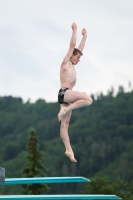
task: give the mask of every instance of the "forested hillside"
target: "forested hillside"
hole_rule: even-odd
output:
[[[11,96],[5,97],[0,97],[0,166],[6,168],[6,177],[22,177],[22,170],[25,165],[26,157],[26,146],[29,128],[33,127],[36,131],[39,139],[39,147],[43,154],[44,158],[44,166],[48,169],[46,176],[83,176],[90,178],[96,175],[103,176],[108,176],[113,181],[119,176],[126,181],[130,181],[133,180],[133,91],[126,94],[121,86],[116,96],[113,95],[113,90],[111,91],[105,96],[101,94],[95,99],[93,95],[92,96],[94,101],[92,105],[86,108],[82,108],[77,110],[74,110],[70,124],[69,132],[71,143],[75,153],[75,157],[78,162],[73,164],[64,154],[65,149],[59,135],[59,130],[60,124],[57,120],[57,114],[59,110],[59,106],[58,103],[48,103],[41,99],[33,103],[28,102],[24,103],[21,98],[15,98]]]

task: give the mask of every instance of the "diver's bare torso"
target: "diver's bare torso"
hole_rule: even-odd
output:
[[[60,72],[60,76],[61,88],[66,87],[70,89],[71,91],[72,89],[76,83],[76,71],[74,66],[71,62],[70,60],[67,64],[62,64],[61,67]]]

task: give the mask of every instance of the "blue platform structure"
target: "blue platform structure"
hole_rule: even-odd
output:
[[[86,199],[91,200],[121,200],[121,198],[115,195],[103,195],[99,194],[95,195],[83,194],[84,195],[74,194],[71,194],[67,195],[0,195],[0,200],[71,200],[69,199],[78,200],[82,200]],[[4,183],[0,183],[0,185],[7,185],[26,184],[34,184],[49,183],[59,183],[78,182],[90,182],[90,180],[86,178],[82,177],[35,177],[33,178],[6,178]]]
[[[0,200],[71,200],[69,199],[77,200],[81,200],[86,199],[91,200],[95,199],[93,200],[118,200],[122,199],[114,195],[4,195],[6,196],[1,195],[0,198]]]
[[[86,178],[82,177],[34,177],[32,178],[6,178],[4,183],[0,183],[0,185],[10,185],[25,184],[32,184],[47,183],[61,183],[76,182],[90,182],[90,180]]]

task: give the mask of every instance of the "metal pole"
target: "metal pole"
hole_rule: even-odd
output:
[[[1,167],[0,168],[0,182],[3,183],[5,182],[5,169]]]

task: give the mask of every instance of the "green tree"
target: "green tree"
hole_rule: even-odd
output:
[[[44,167],[42,163],[43,159],[41,152],[38,149],[38,139],[36,135],[36,131],[33,129],[31,129],[30,132],[28,139],[27,150],[28,151],[27,162],[25,168],[23,169],[23,173],[24,177],[44,177],[44,173],[46,172],[46,168]],[[29,184],[27,185],[22,185],[23,189],[23,194],[41,194],[46,193],[49,189],[49,187],[45,184]]]
[[[133,198],[133,181],[130,183],[126,182],[118,177],[115,181],[111,183],[107,177],[103,177],[95,176],[91,181],[91,182],[86,184],[86,190],[82,192],[88,194],[103,194],[112,195],[116,195],[120,197],[124,200],[132,200]]]

